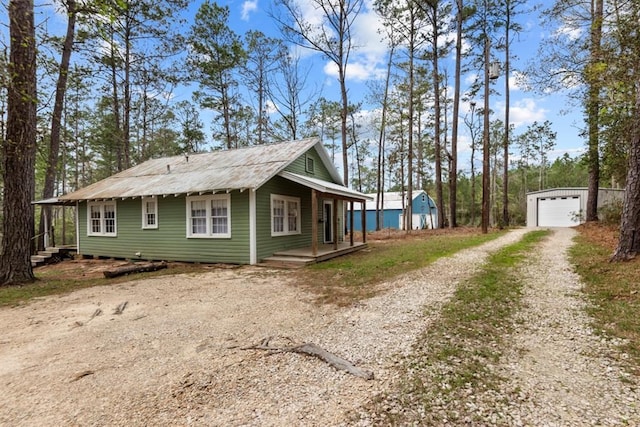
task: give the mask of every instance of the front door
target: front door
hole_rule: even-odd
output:
[[[333,217],[333,201],[323,201],[323,213],[324,235],[324,243],[333,243],[333,223],[332,225]]]

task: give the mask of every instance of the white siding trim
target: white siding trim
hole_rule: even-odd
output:
[[[75,221],[76,235],[76,253],[80,254],[80,225],[79,220],[80,222],[79,215],[79,203],[77,200],[75,205],[76,209]]]
[[[258,263],[257,256],[257,213],[256,191],[252,188],[249,192],[249,238],[250,264],[253,265]]]

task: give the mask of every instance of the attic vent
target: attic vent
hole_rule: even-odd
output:
[[[314,173],[314,159],[311,157],[306,157],[306,172],[310,173]]]

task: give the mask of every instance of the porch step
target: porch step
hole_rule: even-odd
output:
[[[261,265],[273,267],[284,268],[299,268],[316,262],[315,258],[304,257],[302,256],[280,255],[275,255],[265,258],[261,261]]]
[[[62,248],[58,247],[48,247],[43,251],[39,251],[38,254],[31,256],[31,263],[32,267],[36,267],[42,265],[52,263],[56,263],[62,261],[64,258],[73,257],[71,253],[75,252],[75,247],[66,247]]]

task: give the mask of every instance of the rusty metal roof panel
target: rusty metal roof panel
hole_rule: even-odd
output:
[[[177,194],[214,192],[249,189],[257,189],[307,151],[320,142],[317,138],[312,138],[297,141],[207,153],[152,159],[74,192],[60,197],[61,200],[91,200]]]

